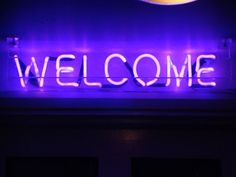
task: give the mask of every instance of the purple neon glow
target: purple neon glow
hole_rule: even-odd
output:
[[[115,81],[110,77],[109,72],[109,61],[110,63],[111,59],[116,58],[118,58],[122,60],[122,62],[126,63],[127,61],[127,60],[123,55],[119,54],[112,54],[108,56],[105,62],[105,70],[104,68],[105,72],[105,77],[107,78],[108,82],[109,82],[114,85],[122,85],[129,80],[127,79],[129,78],[122,78],[122,80],[120,81]]]
[[[139,56],[138,57],[135,61],[133,67],[133,71],[135,79],[144,87],[146,86],[150,86],[154,84],[158,79],[160,75],[161,71],[160,63],[159,63],[158,59],[154,56],[150,54],[143,54]],[[153,80],[149,81],[146,83],[140,78],[137,71],[138,64],[142,59],[146,59],[144,58],[149,58],[153,60],[156,66],[156,72],[155,76]]]
[[[63,86],[69,86],[78,87],[79,85],[78,83],[74,82],[62,82],[61,79],[61,73],[72,73],[74,70],[74,68],[69,66],[67,67],[61,67],[61,60],[65,59],[69,59],[74,60],[75,58],[75,56],[71,54],[63,54],[65,55],[61,55],[57,58],[56,63],[56,71],[57,69],[56,76],[56,80],[58,84],[58,85]]]
[[[92,3],[88,1],[64,1],[59,0],[56,4],[52,2],[53,8],[46,2],[37,1],[16,3],[14,14],[9,12],[10,18],[7,14],[6,27],[1,30],[6,34],[18,34],[11,39],[12,46],[6,45],[1,49],[0,58],[1,62],[0,69],[1,74],[0,85],[0,91],[7,91],[21,93],[25,96],[46,97],[69,97],[102,98],[106,97],[115,98],[171,98],[181,93],[185,94],[189,93],[189,98],[195,97],[199,98],[199,93],[206,93],[202,98],[206,98],[209,93],[224,89],[229,88],[234,80],[232,73],[232,61],[228,59],[229,49],[222,47],[221,36],[227,36],[234,29],[226,26],[225,20],[231,22],[230,18],[222,18],[222,9],[202,1],[185,5],[168,7],[150,5],[138,1],[114,1],[106,3]],[[158,60],[160,67],[160,74],[158,75],[159,68],[155,61],[149,58],[144,58],[137,62],[137,58],[143,54],[153,55]],[[202,59],[197,63],[197,58],[202,55],[214,55],[216,59]],[[106,59],[113,54],[120,54],[125,58],[117,57],[112,59],[106,64]],[[73,58],[58,60],[58,57],[65,54],[73,55]],[[136,66],[138,78],[134,76],[133,68],[136,60]],[[166,60],[170,55],[171,63]],[[222,19],[224,25],[219,24]],[[25,11],[25,6],[30,7]],[[186,58],[191,59],[187,63]],[[56,62],[60,63],[56,68]]]
[[[205,68],[201,68],[200,65],[201,60],[205,58],[215,60],[216,58],[216,56],[214,55],[202,55],[198,56],[198,57],[196,61],[196,70],[197,74],[198,82],[201,86],[216,86],[216,82],[204,82],[201,80],[201,76],[202,74],[206,74],[214,71],[215,69],[212,67]]]
[[[32,45],[31,41],[26,41],[22,40],[20,52],[17,52],[18,62],[21,70],[17,69],[17,64],[14,58],[9,58],[8,70],[4,70],[8,75],[8,81],[4,84],[8,90],[20,92],[24,91],[24,96],[30,97],[34,96],[39,97],[51,97],[102,98],[170,98],[174,96],[181,98],[185,95],[194,95],[190,93],[209,93],[213,91],[224,87],[228,81],[224,76],[227,65],[225,67],[224,51],[219,50],[218,45],[215,41],[206,41],[204,47],[204,42],[198,41],[190,44],[183,41],[173,41],[166,46],[164,41],[147,42],[121,41],[114,43],[107,41],[101,41],[84,43],[84,41],[77,41],[79,42],[65,40],[65,46],[55,41],[35,41]],[[195,66],[198,56],[215,56],[215,60],[207,58],[207,63],[200,66],[200,69],[214,68],[214,71],[207,72],[197,71],[202,74],[198,77]],[[168,55],[171,59],[172,63],[177,69],[170,68],[171,74],[168,78]],[[28,79],[26,71],[20,64],[20,60],[27,66],[31,65]],[[134,63],[137,63],[136,70],[139,77],[134,77]],[[139,83],[137,79],[143,80],[145,87]],[[145,53],[148,56],[153,56],[157,59],[152,59],[149,57],[143,57]],[[111,79],[115,83],[112,83],[107,79]],[[112,58],[108,63],[108,57]],[[106,74],[106,66],[109,70]],[[145,84],[152,82],[149,86]],[[60,57],[66,54],[63,59]],[[159,61],[159,65],[154,62]],[[60,85],[61,83],[70,85]],[[64,69],[69,72],[63,72]],[[166,86],[169,81],[170,85]],[[200,63],[205,59],[201,59]],[[21,71],[21,76],[18,72]],[[179,81],[179,88],[177,79]],[[197,99],[202,97],[196,97]],[[216,83],[217,85],[211,84]]]
[[[17,55],[14,55],[14,57],[17,69],[20,81],[21,86],[24,88],[25,86],[25,82],[23,76],[23,74],[21,69],[19,60]]]
[[[88,58],[87,60],[87,55],[83,55],[83,71],[84,83],[89,86],[103,87],[102,86],[102,84],[98,82],[89,82],[88,79],[88,71],[87,70],[88,66],[87,62]]]
[[[22,67],[21,69],[19,59],[17,55],[14,55],[15,62],[19,77],[21,86],[24,88],[25,88],[27,84],[29,79],[30,79],[30,71],[32,70],[32,66],[34,69],[35,77],[37,80],[40,88],[44,86],[44,81],[46,72],[49,59],[49,57],[45,57],[44,63],[41,75],[37,64],[35,57],[32,57],[31,59],[31,63],[26,67],[24,75],[23,74]]]
[[[181,70],[182,71],[178,72],[177,68],[173,63],[172,58],[171,60],[171,56],[168,55],[167,58],[167,79],[166,86],[169,86],[171,83],[171,68],[174,72],[174,78],[176,78],[176,86],[179,87],[180,87],[181,81],[184,77],[185,72],[186,68],[186,64],[188,67],[187,66],[188,71],[187,69],[188,77],[188,86],[191,87],[192,85],[192,70],[191,66],[192,68],[191,56],[189,53],[186,57],[186,58],[183,65],[182,64]]]
[[[55,66],[56,70],[56,81],[59,86],[66,87],[78,87],[80,83],[74,82],[62,81],[62,79],[70,78],[75,79],[77,74],[77,81],[79,78],[79,73],[74,73],[76,66],[83,69],[83,78],[85,85],[90,86],[94,86],[103,87],[101,82],[88,82],[88,65],[87,61],[88,59],[87,55],[83,55],[82,67],[79,67],[79,65],[72,65],[72,62],[66,60],[78,60],[75,55],[71,54],[62,54],[57,57]],[[136,81],[144,87],[146,86],[150,86],[156,83],[160,77],[161,71],[161,66],[159,61],[154,55],[150,54],[140,54],[134,61],[132,69],[133,76]],[[166,81],[165,86],[170,86],[171,80],[171,68],[174,72],[174,79],[176,79],[176,86],[179,87],[181,86],[181,80],[185,77],[188,82],[188,86],[192,86],[192,68],[191,55],[187,54],[186,58],[182,66],[180,71],[178,71],[177,67],[174,65],[170,55],[166,55],[166,61],[163,62],[167,65]],[[30,78],[30,72],[34,69],[35,77],[39,83],[39,87],[43,87],[44,85],[45,74],[47,71],[47,69],[51,70],[53,69],[48,68],[49,57],[45,58],[41,75],[39,72],[39,68],[35,57],[31,57],[31,63],[26,67],[24,76],[21,67],[20,69],[19,59],[15,56],[16,67],[19,75],[19,79],[22,87],[26,87],[27,82]],[[215,70],[213,67],[208,67],[206,68],[201,66],[200,63],[202,59],[216,59],[215,55],[210,55],[199,55],[196,60],[196,65],[197,79],[198,83],[202,86],[216,86],[216,82],[205,82],[201,81],[201,74],[206,74]],[[138,67],[141,60],[146,60],[151,59],[155,65],[155,75],[152,80],[147,82],[143,81],[142,77],[138,73]],[[103,77],[107,79],[110,84],[115,85],[121,85],[128,81],[128,78],[122,78],[122,80],[118,82],[113,81],[109,76],[108,69],[110,64],[110,60],[115,57],[119,57],[123,62],[129,64],[127,59],[123,55],[119,54],[112,54],[107,57],[105,64],[105,72]],[[149,75],[147,78],[151,77],[149,70],[152,66],[150,63],[147,71],[142,71]],[[97,70],[97,65],[92,65],[94,66],[93,70]],[[62,63],[66,64],[68,66],[62,66]],[[117,77],[122,77],[118,73]],[[117,70],[117,73],[122,72],[119,70]],[[66,74],[72,74],[65,77]],[[187,67],[187,75],[185,73]]]

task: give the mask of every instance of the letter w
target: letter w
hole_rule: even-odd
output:
[[[18,73],[20,79],[20,83],[23,88],[25,88],[28,81],[30,79],[29,76],[32,75],[31,68],[35,69],[34,70],[35,75],[34,76],[37,80],[39,87],[43,87],[44,85],[44,80],[48,63],[49,59],[49,57],[46,57],[44,61],[43,70],[42,68],[42,73],[40,74],[37,63],[36,64],[36,60],[33,56],[31,59],[31,63],[29,65],[25,66],[23,62],[19,59],[17,55],[15,55],[14,58],[16,65]],[[24,76],[23,74],[24,72]]]

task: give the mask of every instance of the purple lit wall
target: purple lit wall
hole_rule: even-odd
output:
[[[226,89],[234,88],[233,81],[233,68],[234,46],[227,46],[227,37],[233,37],[232,30],[235,26],[231,24],[228,6],[220,2],[204,1],[200,1],[180,6],[157,6],[134,0],[124,1],[80,1],[82,2],[60,0],[56,2],[13,1],[4,5],[2,20],[5,24],[2,33],[4,37],[17,37],[17,46],[12,45],[10,41],[1,43],[1,76],[1,91],[17,91],[18,96],[29,97],[71,97],[94,98],[188,98],[213,98],[211,94]],[[197,78],[193,79],[193,87],[188,87],[186,72],[179,88],[175,84],[176,78],[172,78],[169,87],[165,86],[167,82],[167,56],[171,57],[179,72],[187,55],[191,55],[193,71],[198,55],[210,55],[211,53],[216,57],[216,61],[208,63],[208,67],[213,67],[215,71],[205,75],[213,82],[218,85],[214,88],[201,88],[197,82]],[[132,68],[138,56],[148,54],[155,56],[160,63],[160,74],[155,84],[150,87],[143,87],[137,84],[132,73],[122,61],[116,58],[110,62],[109,72],[116,81],[127,78],[127,82],[124,86],[116,87],[108,82],[104,72],[105,59],[112,54],[120,54],[127,59],[128,67]],[[26,65],[31,64],[31,57],[35,57],[39,68],[42,72],[45,57],[50,57],[47,67],[44,84],[42,88],[35,87],[32,83],[28,84],[26,89],[22,87],[14,58],[15,54]],[[75,55],[75,60],[62,62],[64,66],[70,66],[74,68],[73,72],[61,76],[64,82],[78,82],[82,84],[77,88],[67,87],[60,87],[56,81],[56,58],[63,54],[71,54]],[[139,63],[138,73],[146,83],[155,78],[156,67],[152,60],[148,59]],[[88,78],[90,82],[102,83],[103,87],[88,87],[80,78],[83,66],[83,57],[86,53],[88,60]],[[221,17],[221,11],[225,11],[225,18]]]
[[[236,145],[235,140],[236,132],[235,111],[236,99],[234,78],[236,78],[236,47],[235,43],[236,35],[236,13],[234,3],[226,0],[199,0],[195,2],[179,6],[160,6],[134,0],[0,0],[0,177],[8,177],[7,172],[8,166],[7,157],[81,157],[85,156],[96,157],[99,163],[99,177],[130,177],[132,169],[132,159],[140,157],[190,159],[216,159],[221,161],[222,177],[236,177]],[[184,65],[187,56],[191,55],[191,70],[196,69],[196,58],[203,54],[210,56],[214,55],[216,59],[204,60],[202,68],[212,67],[216,71],[202,74],[201,79],[206,82],[215,82],[216,86],[209,87],[200,85],[195,74],[192,86],[188,87],[188,62],[185,71],[180,87],[176,87],[176,78],[171,68],[171,84],[167,86],[167,56],[170,56],[179,72]],[[160,76],[154,85],[148,86],[140,86],[132,74],[132,68],[141,54],[149,54],[156,57],[161,66]],[[30,81],[23,88],[19,74],[20,69],[24,73],[32,61],[33,56],[41,75],[45,60],[48,56],[48,63],[44,81],[44,87],[40,87],[33,68]],[[156,67],[154,60],[147,58],[139,62],[138,73],[145,83],[155,79]],[[74,82],[82,84],[77,87],[60,86],[57,81],[57,74],[56,62],[61,54],[68,54],[76,56],[74,60],[65,59],[59,64],[63,67],[73,67],[75,71],[60,74],[59,80],[65,83]],[[116,87],[105,76],[104,67],[106,58],[112,54],[119,54],[125,57],[127,64],[119,58],[115,58],[110,61],[109,70],[112,80],[118,82],[127,77],[127,83]],[[88,81],[102,83],[102,87],[90,86],[84,82],[83,63],[83,55],[87,55]],[[16,61],[22,62],[18,69]]]

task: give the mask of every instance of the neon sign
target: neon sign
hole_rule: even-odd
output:
[[[203,54],[199,55],[194,59],[191,54],[187,54],[183,63],[180,69],[176,66],[177,59],[175,59],[170,55],[166,55],[164,62],[161,64],[159,59],[155,55],[147,53],[141,54],[135,58],[132,66],[129,61],[129,58],[119,53],[114,53],[107,56],[103,65],[103,78],[95,81],[90,81],[88,65],[92,63],[87,54],[83,54],[82,58],[78,58],[73,54],[62,54],[55,58],[55,64],[53,68],[49,68],[50,59],[49,55],[44,58],[42,68],[38,64],[39,60],[35,57],[31,57],[31,61],[27,65],[22,62],[17,54],[14,55],[15,68],[16,68],[21,87],[27,88],[29,84],[29,80],[33,78],[37,80],[37,87],[43,88],[46,86],[45,81],[48,77],[47,76],[48,71],[52,69],[55,74],[55,80],[58,87],[81,87],[81,82],[82,80],[85,86],[94,87],[104,88],[104,78],[110,85],[121,87],[132,80],[137,86],[142,87],[160,86],[158,84],[159,80],[164,73],[165,79],[164,87],[168,87],[174,83],[176,87],[180,87],[183,85],[182,80],[186,78],[188,87],[193,87],[193,80],[196,80],[198,85],[202,87],[215,87],[217,83],[212,77],[207,78],[208,75],[214,73],[215,69],[213,66],[204,67],[204,63],[213,62],[217,59],[214,54]],[[113,60],[119,60],[123,66],[123,70],[127,70],[130,74],[126,76],[111,76],[110,71],[112,66],[114,67],[112,63]],[[155,72],[148,76],[149,80],[145,79],[141,76],[143,71],[140,73],[140,68],[142,60],[147,60],[151,61],[150,67],[155,68]],[[72,62],[77,60],[82,60],[82,65],[73,65]],[[93,65],[93,70],[96,70],[97,66]],[[71,81],[72,77],[75,81]],[[164,69],[166,72],[162,73]]]

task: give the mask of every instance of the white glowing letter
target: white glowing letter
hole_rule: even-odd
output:
[[[109,68],[109,66],[108,68],[110,60],[114,58],[120,58],[125,64],[127,61],[126,59],[123,55],[119,54],[112,54],[108,56],[105,62],[105,76],[110,83],[114,85],[118,85],[116,86],[124,84],[128,79],[129,78],[124,78],[120,81],[115,81],[110,78],[109,71],[108,72]]]
[[[20,80],[21,85],[23,88],[26,87],[25,82],[23,76],[22,70],[21,69],[19,60],[17,55],[15,55],[14,58],[16,65],[18,73]]]
[[[180,73],[178,72],[177,68],[173,63],[170,56],[167,56],[167,81],[166,86],[169,86],[171,82],[171,69],[173,69],[176,81],[176,86],[179,87],[180,87],[181,80],[183,79],[186,68],[187,65],[188,69],[188,86],[191,87],[192,85],[192,76],[191,59],[191,55],[187,55],[187,58],[185,60],[183,65],[182,66]]]
[[[14,58],[18,72],[19,78],[20,78],[20,82],[22,87],[25,88],[28,81],[30,72],[32,67],[33,66],[35,73],[35,77],[36,77],[40,87],[43,87],[44,85],[44,80],[46,72],[49,59],[49,57],[47,57],[45,58],[43,67],[41,75],[40,75],[37,63],[36,64],[36,60],[33,56],[31,59],[31,63],[32,64],[28,65],[27,66],[23,77],[23,73],[22,70],[20,66],[20,62],[17,55],[15,55]]]
[[[216,58],[216,56],[214,55],[202,55],[198,56],[198,57],[196,61],[196,68],[195,70],[197,74],[197,79],[198,83],[202,86],[214,86],[212,87],[216,86],[216,83],[214,82],[205,82],[201,81],[201,74],[205,74],[211,72],[215,71],[213,70],[215,69],[211,67],[205,68],[200,68],[200,63],[202,59],[210,59],[215,60]]]
[[[75,56],[70,54],[64,54],[66,55],[61,55],[57,58],[56,63],[56,71],[57,69],[56,76],[57,78],[56,79],[57,83],[61,86],[71,86],[78,87],[79,85],[78,83],[74,82],[61,82],[60,79],[60,74],[63,73],[70,73],[74,71],[74,68],[72,67],[61,67],[60,64],[61,60],[64,59],[70,59],[74,60],[75,58]]]
[[[83,71],[84,83],[89,86],[95,86],[102,87],[102,84],[97,82],[89,82],[87,79],[87,67],[88,69],[87,62],[87,55],[84,55],[83,58]]]
[[[157,82],[158,79],[160,75],[161,67],[160,69],[160,64],[157,58],[154,56],[150,54],[143,54],[139,56],[135,61],[133,66],[133,70],[134,76],[139,83],[143,86],[146,87],[144,86],[149,86],[153,85],[156,81]],[[155,77],[156,78],[146,83],[143,80],[139,78],[137,71],[137,67],[138,63],[144,58],[149,58],[153,60],[155,62],[157,69]]]

